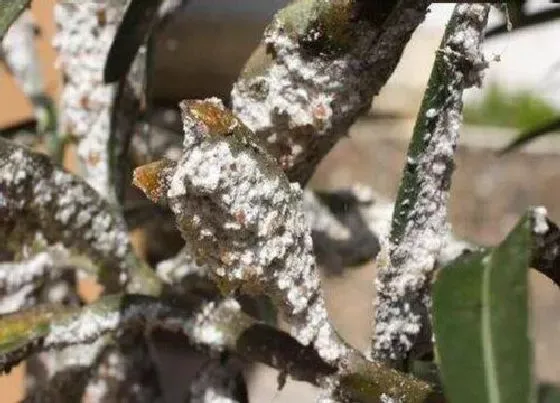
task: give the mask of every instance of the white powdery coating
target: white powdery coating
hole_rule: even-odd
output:
[[[328,376],[321,379],[320,382],[321,391],[319,395],[318,395],[316,399],[316,403],[337,403],[341,400],[335,398],[334,393],[338,388],[340,383],[337,376]]]
[[[117,328],[121,319],[120,313],[112,311],[107,313],[87,312],[81,314],[77,320],[73,320],[59,325],[52,325],[49,332],[44,341],[45,347],[52,346],[74,344],[84,343],[95,339],[102,334]]]
[[[341,77],[341,72],[348,68],[348,61],[341,59],[330,62],[307,61],[302,58],[300,46],[289,37],[283,29],[276,28],[266,31],[264,40],[265,44],[274,46],[276,53],[276,61],[268,71],[266,76],[254,80],[267,85],[267,97],[265,102],[254,103],[254,100],[243,98],[244,85],[254,86],[256,82],[238,83],[233,87],[232,94],[233,110],[253,131],[257,131],[272,127],[274,120],[283,115],[289,116],[288,128],[310,125],[317,126],[319,134],[325,133],[331,126],[332,111],[331,104],[335,92],[341,90],[342,84],[333,77]]]
[[[115,390],[111,390],[115,383],[120,384],[126,380],[127,362],[127,357],[125,356],[119,351],[114,350],[110,352],[97,369],[94,377],[90,379],[84,391],[82,402],[101,402],[114,400],[111,394]]]
[[[292,328],[292,334],[300,342],[307,345],[315,341],[321,331],[319,343],[330,361],[338,357],[339,350],[326,345],[328,340],[336,335],[322,326],[328,321],[320,286],[320,279],[317,272],[310,232],[303,210],[302,190],[298,184],[290,184],[280,170],[266,155],[237,139],[209,135],[209,130],[186,113],[184,117],[184,152],[168,182],[167,201],[185,238],[202,257],[214,275],[227,280],[233,287],[258,287],[272,296]],[[221,336],[213,329],[205,330],[199,337],[212,340]],[[223,107],[216,100],[208,100],[219,107]]]
[[[399,10],[390,16],[390,22],[383,23],[368,18],[367,13],[359,14],[356,21],[336,21],[342,26],[341,30],[349,30],[348,37],[338,41],[339,32],[332,32],[328,26],[336,14],[351,13],[355,11],[343,8],[356,6],[347,2],[334,2],[318,0],[310,0],[290,5],[280,11],[265,33],[263,43],[248,62],[247,69],[233,87],[231,94],[233,110],[240,119],[261,138],[267,140],[274,155],[291,180],[305,183],[312,174],[316,164],[348,129],[357,117],[370,105],[372,97],[376,95],[393,71],[411,34],[424,17],[428,4],[424,1],[399,1]]]
[[[215,258],[223,264],[223,272],[232,278],[247,279],[256,276],[265,276],[269,281],[273,280],[286,298],[285,302],[291,315],[302,312],[318,289],[319,281],[316,273],[309,230],[302,212],[301,190],[297,184],[289,185],[277,176],[265,175],[255,157],[244,151],[234,153],[227,142],[197,144],[186,150],[171,180],[171,184],[167,195],[172,211],[194,223],[200,222],[197,232],[200,239],[217,240],[216,245],[220,245],[218,238],[227,233],[239,238],[237,244],[225,239],[229,244],[222,255]],[[273,262],[282,262],[282,269],[276,271]]]
[[[197,264],[194,258],[190,247],[187,244],[177,255],[169,259],[164,260],[156,264],[156,273],[161,280],[168,284],[178,284],[186,277],[192,275],[205,276],[209,270],[206,266]]]
[[[532,213],[534,220],[534,224],[533,231],[538,234],[544,234],[548,231],[549,227],[547,221],[546,222],[547,211],[546,207],[542,206],[537,206],[532,209]]]
[[[445,238],[437,260],[439,266],[444,266],[460,256],[467,251],[472,251],[476,249],[474,245],[466,241],[456,239],[450,231]]]
[[[41,252],[29,260],[21,262],[0,263],[0,289],[2,293],[8,294],[35,280],[44,276],[49,270],[53,268],[54,264],[52,257],[48,252]]]
[[[160,17],[162,17],[166,15],[171,14],[179,10],[181,6],[182,6],[189,0],[163,0],[160,5],[159,8],[158,13]]]
[[[392,216],[395,204],[378,195],[372,188],[358,184],[353,186],[354,192],[363,204],[361,211],[366,221],[371,232],[376,234],[381,245],[382,254],[386,252],[389,244],[389,238]],[[450,225],[446,224],[447,231],[443,241],[443,245],[436,259],[439,266],[445,265],[462,254],[466,250],[472,250],[476,248],[473,245],[465,241],[458,239],[454,236]]]
[[[400,403],[401,401],[401,399],[397,399],[393,398],[388,395],[384,393],[382,393],[380,397],[380,403]]]
[[[462,94],[464,89],[481,83],[483,70],[487,65],[480,50],[480,44],[489,6],[477,5],[459,5],[454,9],[455,31],[440,50],[451,80],[446,84],[448,93],[440,109],[429,109],[424,116],[426,124],[434,122],[434,131],[424,133],[424,149],[418,157],[407,162],[413,164],[419,183],[415,203],[407,218],[403,235],[396,246],[391,245],[390,258],[381,263],[376,282],[377,291],[375,339],[375,350],[380,357],[386,359],[400,359],[412,346],[426,319],[424,315],[431,305],[429,286],[436,261],[441,252],[450,231],[447,219],[447,202],[450,194],[446,188],[453,166],[453,159],[462,117]],[[464,71],[460,67],[466,60],[472,65]]]
[[[58,373],[62,371],[72,369],[70,368],[90,367],[95,361],[102,349],[106,345],[107,341],[103,338],[99,338],[90,344],[82,344],[70,346],[57,350],[39,353],[38,357],[42,362],[47,373],[47,377],[50,379]]]
[[[84,170],[84,176],[91,185],[103,195],[110,195],[108,156],[108,142],[110,130],[110,114],[115,85],[106,85],[103,81],[103,73],[106,57],[120,21],[124,13],[128,0],[85,0],[81,1],[63,0],[55,5],[54,13],[57,30],[54,40],[54,46],[58,53],[58,62],[65,79],[60,98],[60,134],[78,139],[78,154]]]
[[[27,96],[32,97],[43,94],[45,89],[41,71],[41,65],[39,57],[35,47],[35,22],[30,11],[25,11],[10,27],[1,44],[5,61],[10,70]]]
[[[16,312],[33,305],[35,301],[34,292],[36,291],[36,287],[32,284],[25,284],[14,292],[1,298],[0,299],[0,315]]]
[[[340,121],[357,112],[370,101],[371,94],[366,95],[357,89],[365,85],[364,67],[358,58],[364,56],[357,51],[353,53],[344,53],[338,58],[325,58],[319,57],[305,58],[300,45],[290,37],[280,21],[276,20],[265,33],[264,43],[275,50],[275,59],[263,75],[252,78],[241,78],[233,87],[231,94],[233,111],[254,132],[268,139],[269,143],[278,143],[288,147],[290,151],[282,156],[280,162],[284,168],[292,167],[306,150],[308,142],[313,141],[313,136],[340,135],[333,130]],[[364,49],[372,42],[374,31],[366,31],[360,37],[355,49]],[[293,136],[295,128],[305,130],[308,134],[303,136]],[[259,88],[259,93],[256,97],[254,88]]]
[[[342,343],[340,343],[340,338],[336,335],[334,327],[329,323],[326,310],[325,309],[323,315],[317,313],[315,317],[323,318],[323,322],[320,326],[317,334],[315,337],[314,346],[321,358],[327,362],[335,362],[349,352],[347,347]],[[311,315],[307,317],[311,320],[317,320]]]
[[[62,242],[66,247],[76,248],[79,252],[88,254],[91,259],[110,269],[125,272],[127,268],[126,256],[132,252],[124,222],[94,190],[72,175],[52,166],[45,157],[29,153],[24,147],[6,144],[4,153],[0,159],[0,185],[4,203],[0,204],[0,213],[5,217],[12,216],[23,222],[27,220],[37,226],[49,242]]]
[[[44,341],[46,347],[53,346],[51,347],[85,343],[91,342],[106,333],[111,332],[133,320],[141,318],[147,322],[147,326],[155,325],[158,321],[157,318],[170,310],[159,304],[142,304],[129,306],[121,311],[115,309],[111,307],[107,308],[90,307],[78,315],[62,321],[58,324],[51,325],[49,332]]]
[[[224,328],[222,321],[224,318],[233,317],[241,311],[241,307],[235,299],[231,298],[227,298],[218,303],[211,302],[204,304],[194,318],[186,323],[184,327],[185,334],[191,339],[193,343],[205,345],[216,350],[223,350],[226,345],[228,340],[227,328]]]
[[[322,232],[328,235],[331,239],[338,240],[345,240],[349,239],[351,235],[349,229],[340,223],[329,209],[322,203],[318,199],[313,191],[304,191],[304,195],[303,197],[305,214],[309,225],[313,230]]]
[[[24,261],[18,262],[4,262],[0,263],[0,313],[5,314],[5,313],[14,312],[22,308],[34,305],[36,301],[36,290],[43,285],[45,281],[55,278],[59,275],[60,271],[58,270],[64,263],[68,253],[58,245],[46,251],[41,252],[34,256]],[[67,284],[64,282],[50,286],[47,298],[50,303],[60,303],[67,294]]]
[[[57,191],[58,203],[60,207],[55,214],[55,218],[64,225],[71,226],[70,217],[74,218],[74,225],[78,227],[90,224],[90,228],[84,228],[84,233],[81,235],[86,239],[90,240],[93,247],[98,250],[108,254],[113,253],[120,258],[124,258],[128,248],[128,242],[127,235],[124,229],[115,224],[115,219],[110,211],[100,211],[96,208],[94,199],[91,194],[85,194],[83,187],[71,186],[75,181],[71,174],[59,172],[54,172],[53,177],[54,183],[57,187],[53,191]],[[42,186],[42,181],[36,187],[41,189],[40,196],[45,197],[49,194],[45,186]],[[75,204],[76,199],[90,207],[84,208]]]

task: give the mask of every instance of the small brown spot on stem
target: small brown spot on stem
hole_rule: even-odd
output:
[[[106,25],[107,23],[107,13],[105,8],[97,10],[97,15],[98,25],[102,27]]]

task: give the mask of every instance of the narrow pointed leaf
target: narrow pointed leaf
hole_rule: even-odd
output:
[[[528,288],[527,271],[529,264],[531,245],[530,220],[526,216],[499,247],[485,252],[477,252],[442,269],[434,286],[434,329],[444,388],[448,399],[454,403],[530,403],[532,397],[531,350],[528,334]]]
[[[555,131],[560,130],[560,117],[559,117],[543,125],[528,130],[522,133],[518,136],[509,144],[501,150],[500,150],[499,154],[505,154],[515,150],[528,143],[538,138],[548,134],[551,134]]]
[[[12,24],[19,16],[30,4],[32,0],[12,0],[6,1],[7,0],[0,2],[0,40],[2,40],[4,36]]]
[[[162,0],[132,0],[127,9],[123,20],[119,26],[114,40],[109,51],[106,62],[104,74],[104,80],[108,83],[115,82],[126,76],[135,57],[139,48],[146,39],[150,32],[157,18],[158,8]]]
[[[129,160],[128,155],[131,142],[137,122],[140,116],[141,102],[137,94],[128,83],[128,79],[120,79],[116,92],[111,113],[111,124],[109,140],[109,162],[111,183],[114,185],[116,198],[119,205],[123,206],[125,199],[126,186],[129,179]]]

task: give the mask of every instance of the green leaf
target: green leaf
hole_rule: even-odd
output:
[[[434,328],[444,390],[452,403],[528,403],[532,401],[533,392],[531,366],[532,354],[528,331],[528,272],[531,244],[530,219],[527,214],[499,247],[485,252],[477,252],[442,269],[434,285]]]
[[[0,4],[0,40],[2,40],[4,36],[10,27],[24,10],[31,4],[31,0],[11,0],[7,1],[2,1]]]
[[[114,40],[109,51],[106,62],[104,73],[104,80],[108,83],[115,82],[124,77],[125,77],[140,47],[144,42],[150,33],[157,19],[157,13],[161,0],[132,0],[127,9],[123,20],[119,26]]]
[[[499,154],[505,154],[517,149],[522,146],[540,137],[551,134],[556,134],[555,132],[560,129],[560,117],[557,118],[543,125],[536,127],[530,129],[522,133],[517,137],[509,144],[501,150],[500,150]]]

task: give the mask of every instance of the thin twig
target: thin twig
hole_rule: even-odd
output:
[[[6,140],[0,138],[0,242],[4,248],[11,246],[16,251],[33,241],[36,231],[40,232],[49,243],[61,242],[66,246],[88,257],[101,268],[99,279],[108,290],[118,290],[127,283],[131,292],[159,293],[160,283],[152,270],[136,256],[129,241],[125,224],[119,212],[115,210],[90,186],[82,179],[53,165],[47,156],[35,153],[22,146],[13,144]]]

